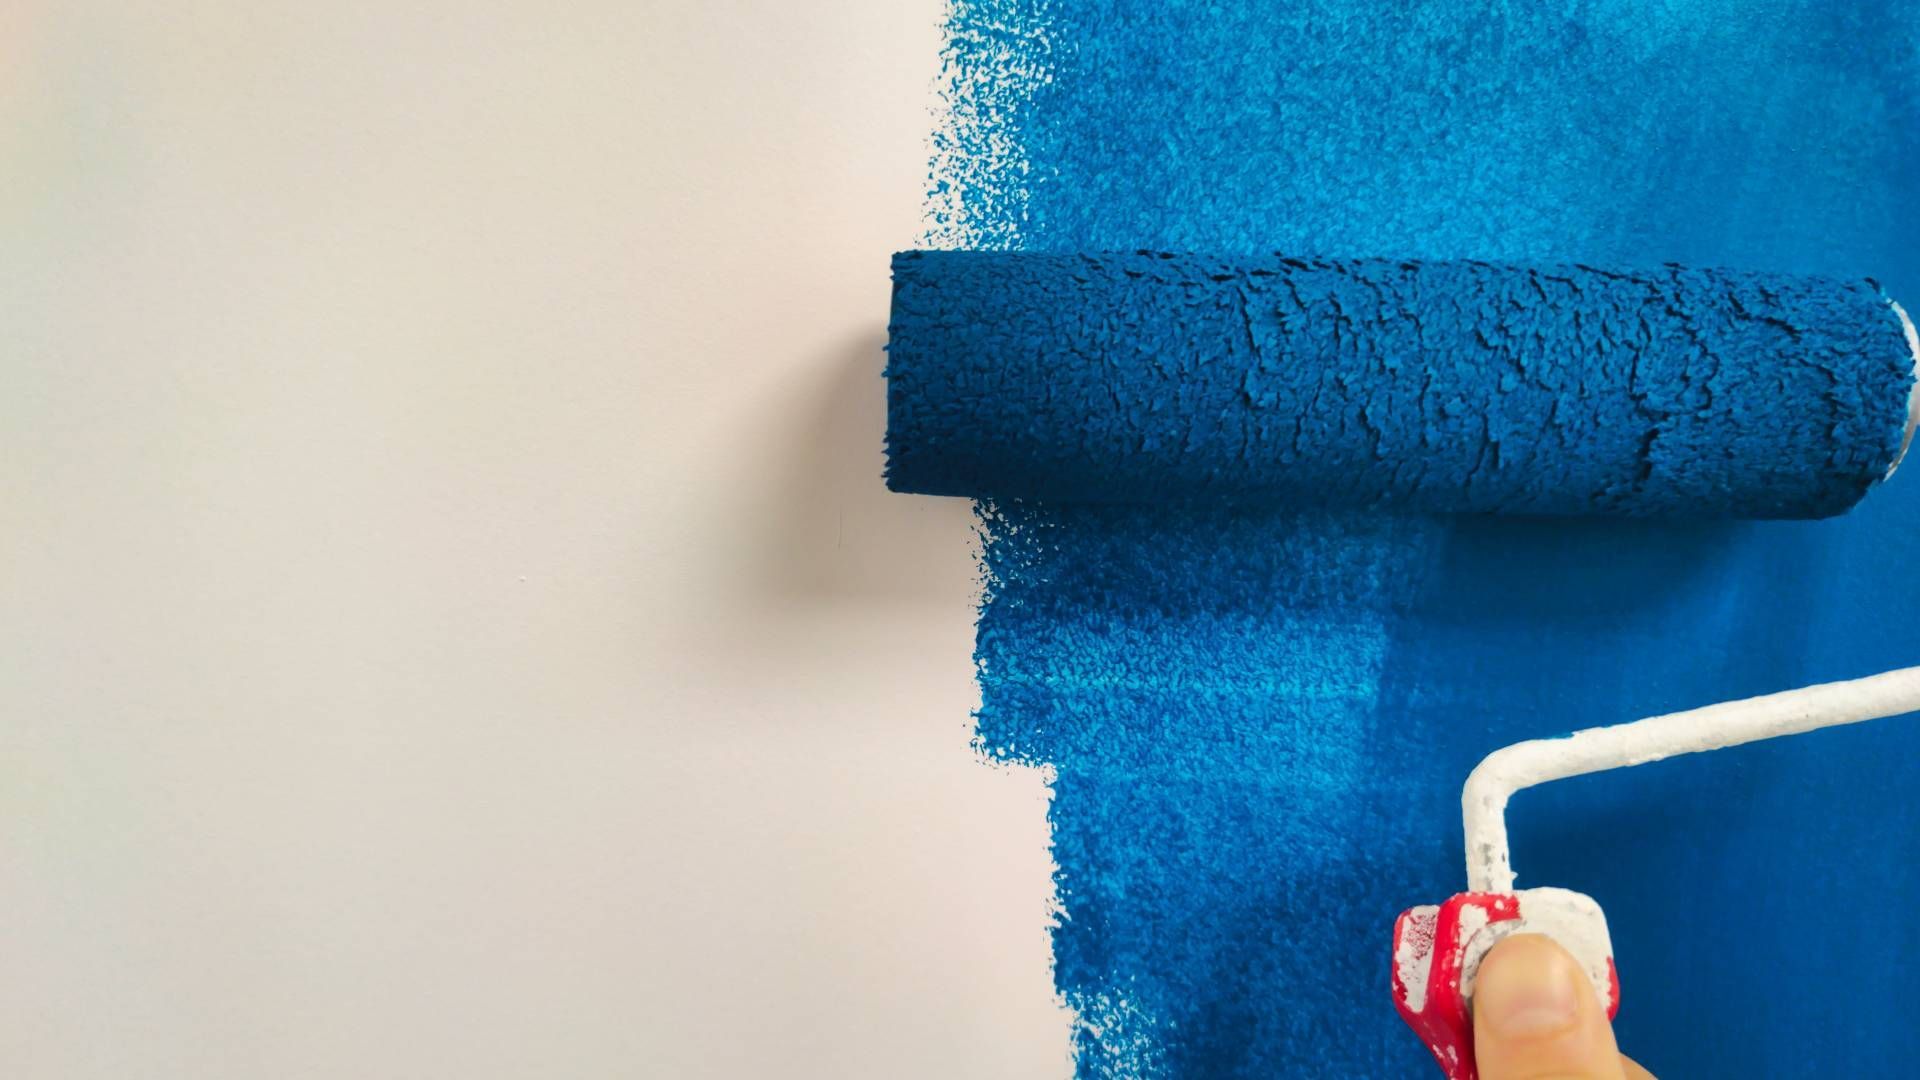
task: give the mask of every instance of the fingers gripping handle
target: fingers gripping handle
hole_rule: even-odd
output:
[[[1471,1007],[1474,984],[1481,961],[1498,941],[1514,933],[1540,933],[1551,937],[1571,954],[1587,974],[1610,1019],[1617,1013],[1620,995],[1605,918],[1597,903],[1583,894],[1559,888],[1538,888],[1509,893],[1475,892],[1457,894],[1441,904],[1416,907],[1403,913],[1395,923],[1392,983],[1396,1009],[1434,1055],[1449,1080],[1477,1080]]]

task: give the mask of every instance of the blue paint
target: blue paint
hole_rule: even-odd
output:
[[[1920,660],[1920,491],[1903,475],[1839,520],[1756,524],[1388,517],[1230,508],[1008,504],[984,511],[990,594],[979,619],[980,740],[994,754],[1056,768],[1053,822],[1064,915],[1055,936],[1056,983],[1081,1016],[1076,1042],[1082,1075],[1413,1077],[1433,1069],[1388,1005],[1385,943],[1394,914],[1462,886],[1457,789],[1478,756],[1512,740]],[[949,15],[952,116],[936,137],[938,242],[1062,252],[1150,248],[1634,265],[1674,262],[1879,280],[1893,297],[1920,297],[1920,24],[1908,4],[1795,0],[1758,10],[1703,3],[1414,4],[957,0]],[[1519,797],[1512,821],[1521,882],[1583,888],[1607,906],[1623,977],[1622,1043],[1662,1076],[1903,1075],[1920,1056],[1909,958],[1920,951],[1920,867],[1911,856],[1920,797],[1920,728],[1889,721],[1567,782]]]
[[[1900,319],[1874,283],[1670,266],[1644,270],[1451,262],[1234,257],[1148,252],[1063,255],[932,251],[896,255],[889,347],[888,481],[895,490],[986,498],[1116,502],[1226,501],[1499,513],[1802,518],[1842,513],[1885,476],[1903,446],[1915,362]]]

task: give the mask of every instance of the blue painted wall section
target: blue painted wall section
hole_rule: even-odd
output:
[[[1419,1077],[1433,1068],[1387,1002],[1386,941],[1395,913],[1461,887],[1458,787],[1477,758],[1507,741],[1920,661],[1920,478],[1902,476],[1843,518],[1820,522],[1663,524],[1008,503],[982,509],[989,594],[979,620],[980,740],[991,753],[1056,769],[1052,820],[1064,913],[1055,937],[1056,982],[1078,1015],[1082,1075]],[[1450,3],[957,0],[949,14],[949,114],[936,136],[933,240],[1049,251],[1156,249],[1649,265],[1668,261],[1878,280],[1894,298],[1920,295],[1920,13],[1907,3]],[[1910,958],[1918,955],[1920,726],[1894,721],[1563,783],[1517,799],[1512,822],[1521,883],[1578,887],[1608,908],[1623,982],[1622,1044],[1663,1076],[1903,1075],[1920,1056]]]

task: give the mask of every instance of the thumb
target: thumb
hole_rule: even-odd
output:
[[[1624,1069],[1608,1019],[1588,979],[1572,956],[1549,938],[1533,934],[1517,934],[1498,943],[1481,962],[1473,994],[1474,1048],[1481,1080],[1623,1080],[1630,1075]]]

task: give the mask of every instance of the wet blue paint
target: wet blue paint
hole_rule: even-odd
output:
[[[1007,505],[984,511],[990,594],[979,619],[980,739],[992,754],[1055,768],[1054,833],[1064,914],[1055,936],[1056,985],[1078,1012],[1082,1075],[1418,1077],[1433,1069],[1386,999],[1386,941],[1394,914],[1462,886],[1457,790],[1473,761],[1503,742],[1813,681],[1859,675],[1920,660],[1920,481],[1903,475],[1843,518],[1818,523],[1667,524],[1268,513],[1244,509]],[[953,112],[936,141],[935,240],[1058,251],[1152,248],[1364,256],[1714,265],[1878,279],[1895,298],[1920,296],[1920,20],[1907,4],[1554,3],[1538,5],[958,0],[949,17]],[[1516,800],[1512,825],[1520,883],[1579,887],[1608,908],[1623,982],[1622,1043],[1663,1076],[1900,1075],[1920,1053],[1908,959],[1920,951],[1913,819],[1920,802],[1920,728],[1892,721],[1559,784]]]

